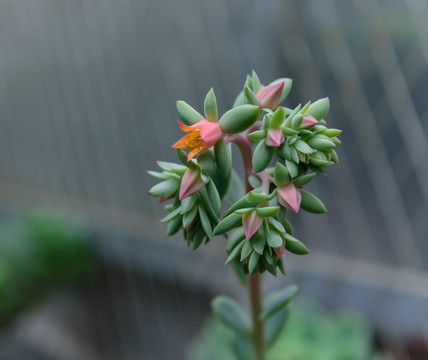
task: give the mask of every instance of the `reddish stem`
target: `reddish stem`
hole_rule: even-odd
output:
[[[257,360],[265,360],[264,332],[264,324],[260,319],[260,314],[262,309],[261,292],[261,277],[259,273],[253,276],[249,275],[249,291],[254,332],[253,335],[253,342]],[[249,182],[249,176],[253,174],[252,157],[253,153],[250,139],[246,135],[244,136],[240,134],[233,134],[225,136],[225,141],[228,143],[234,143],[240,150],[243,162],[246,193],[250,192],[253,189]],[[262,191],[268,193],[269,191],[270,177],[266,172],[256,174],[262,179]],[[251,130],[253,131],[259,128],[261,125],[256,123]]]

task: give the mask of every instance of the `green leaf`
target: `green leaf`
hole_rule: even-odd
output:
[[[266,243],[265,235],[259,232],[258,232],[256,236],[253,237],[254,240],[251,241],[253,241],[252,246],[255,251],[261,255],[263,255],[263,251]]]
[[[278,259],[277,265],[283,275],[286,276],[286,271],[284,263],[282,258],[280,259]]]
[[[208,238],[211,238],[212,234],[212,228],[211,223],[206,213],[201,206],[198,206],[198,209],[202,226],[204,231]]]
[[[295,186],[300,187],[310,182],[316,175],[316,173],[313,173],[305,175],[299,177],[292,180],[292,182]]]
[[[306,115],[311,115],[316,119],[319,121],[321,120],[328,114],[330,106],[329,98],[327,97],[322,99],[321,99],[311,104],[309,108],[306,112]]]
[[[181,178],[177,175],[172,173],[163,172],[151,171],[149,169],[148,174],[160,180],[167,180],[173,178],[179,179]]]
[[[266,138],[267,132],[267,130],[265,129],[260,129],[262,130],[257,130],[249,134],[248,135],[249,138],[254,141],[260,141]]]
[[[336,147],[335,143],[332,141],[328,139],[322,138],[323,135],[316,135],[306,141],[313,148],[319,150],[330,150]]]
[[[204,109],[205,115],[207,120],[213,122],[217,122],[218,118],[217,105],[216,98],[214,92],[215,91],[211,88],[209,92],[207,94],[205,98],[204,105]]]
[[[227,326],[233,330],[237,333],[245,336],[249,336],[252,327],[251,322],[247,314],[237,302],[228,297],[224,296],[217,296],[211,303],[212,309],[214,314]]]
[[[285,232],[285,230],[282,224],[276,220],[272,218],[271,217],[268,221],[270,225],[276,229],[280,234],[284,234]]]
[[[283,131],[284,136],[288,137],[291,136],[298,135],[300,131],[296,130],[286,127],[285,128],[284,126]]]
[[[299,113],[300,114],[296,114],[291,121],[291,127],[294,129],[298,129],[301,125],[303,121],[303,118],[301,114]]]
[[[242,217],[239,215],[232,213],[221,220],[219,224],[216,227],[213,232],[213,235],[219,235],[223,234],[237,226],[237,225],[242,223]]]
[[[223,133],[228,134],[234,134],[242,132],[248,129],[254,124],[258,117],[261,109],[257,106],[247,104],[239,106],[228,111],[220,118],[219,123]]]
[[[257,146],[254,151],[252,161],[255,174],[256,173],[263,171],[269,164],[272,158],[273,154],[273,148],[266,145],[266,141],[262,140]]]
[[[258,76],[255,71],[252,71],[252,90],[256,93],[262,88],[263,88],[262,84],[261,84]]]
[[[271,120],[270,121],[270,127],[276,129],[280,129],[283,124],[285,120],[285,112],[284,108],[280,107],[273,113]]]
[[[233,351],[237,358],[237,360],[254,360],[253,353],[253,347],[248,337],[236,336],[233,341],[232,346]],[[218,359],[217,354],[211,359]]]
[[[179,116],[181,119],[185,124],[190,126],[204,119],[204,117],[198,112],[185,102],[181,100],[178,100],[176,104],[177,109]]]
[[[275,215],[279,212],[280,208],[279,206],[274,206],[276,207],[270,207],[256,208],[256,212],[261,216],[266,217],[271,217]]]
[[[196,207],[195,205],[190,211],[183,214],[183,228],[187,228],[190,224],[191,225],[196,216],[198,209],[197,205]]]
[[[314,195],[307,191],[300,189],[299,190],[302,196],[301,204],[300,207],[305,211],[317,214],[327,213],[327,210],[323,203]]]
[[[218,167],[221,173],[225,176],[226,176],[230,173],[231,167],[231,153],[230,148],[225,142],[222,138],[214,145],[214,150],[215,160]]]
[[[234,213],[239,215],[243,215],[250,212],[254,210],[254,208],[252,207],[250,208],[246,208],[235,210]]]
[[[265,326],[265,341],[268,348],[274,345],[286,323],[289,313],[288,308],[284,308],[276,313],[276,316],[271,317],[266,321]]]
[[[218,215],[220,214],[221,206],[221,200],[219,194],[215,185],[213,181],[211,180],[207,183],[206,187],[210,203],[215,213]]]
[[[167,230],[167,236],[171,236],[175,234],[181,229],[182,223],[182,216],[179,216],[175,218],[170,222],[169,222]]]
[[[187,167],[179,164],[169,162],[161,161],[156,161],[157,164],[162,170],[174,173],[181,174],[182,176],[187,169]]]
[[[305,255],[309,253],[309,251],[303,243],[289,234],[285,235],[286,240],[285,245],[285,249],[297,255]]]
[[[245,233],[243,227],[240,227],[236,229],[229,235],[226,248],[226,251],[229,255],[231,251],[241,240],[243,240],[245,237]]]
[[[315,152],[305,141],[298,139],[294,145],[294,146],[297,150],[304,154],[310,154],[314,152]]]
[[[260,258],[260,254],[255,251],[253,251],[250,257],[250,258],[248,265],[249,271],[253,276],[256,272],[257,274],[259,260]]]
[[[241,250],[241,254],[240,261],[242,262],[251,254],[253,250],[252,245],[250,241],[246,240],[246,242]]]
[[[261,189],[255,189],[251,191],[246,195],[246,199],[251,203],[256,203],[256,204],[262,201],[265,201],[269,199],[269,195],[261,192]]]
[[[285,162],[286,166],[291,178],[295,178],[299,174],[297,165],[294,162],[286,160]]]
[[[225,217],[229,215],[235,211],[239,209],[246,208],[251,208],[257,205],[258,201],[249,201],[247,200],[247,196],[244,196],[233,204],[225,214]]]
[[[172,194],[177,191],[179,187],[179,183],[177,180],[173,179],[168,179],[170,180],[167,180],[157,184],[150,189],[148,193],[152,196],[158,197],[163,196],[168,196]]]
[[[246,103],[259,106],[260,104],[258,98],[257,98],[255,93],[248,87],[247,86],[244,88],[244,92]]]
[[[194,207],[198,197],[197,193],[195,193],[181,200],[181,213],[183,214],[193,209],[193,207]]]
[[[205,237],[205,232],[203,228],[199,228],[195,233],[193,237],[192,238],[193,246],[193,250],[196,250],[202,243]]]
[[[247,241],[246,239],[243,239],[238,245],[234,247],[229,256],[227,259],[225,264],[229,264],[233,261],[240,256],[242,248]]]
[[[260,320],[265,321],[284,308],[288,305],[297,294],[299,288],[295,285],[291,285],[282,290],[273,292],[267,296],[263,306],[263,309],[260,315]]]
[[[195,170],[199,170],[199,166],[194,162],[194,160],[187,161],[188,156],[186,152],[184,150],[180,149],[176,149],[176,153],[178,158],[182,163],[182,164],[191,169]]]
[[[275,165],[274,176],[274,182],[277,187],[280,187],[286,185],[290,180],[290,176],[288,171],[286,167],[277,161]]]
[[[200,167],[211,176],[213,173],[215,169],[216,165],[214,155],[212,151],[208,150],[202,153],[197,157],[197,161]]]
[[[341,134],[342,130],[332,128],[330,129],[329,129],[326,128],[321,131],[321,134],[328,136],[329,138],[333,138],[339,136]]]
[[[160,221],[164,223],[165,223],[170,221],[176,218],[176,217],[180,215],[181,207],[178,207],[178,208],[174,210],[171,212]]]
[[[272,231],[271,230],[270,235],[267,239],[267,241],[270,247],[274,248],[278,248],[282,246],[284,240],[283,239],[277,231]]]

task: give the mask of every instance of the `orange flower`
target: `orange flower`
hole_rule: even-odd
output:
[[[201,153],[214,145],[217,141],[221,139],[223,134],[219,124],[215,122],[210,122],[204,119],[191,126],[188,126],[178,122],[181,129],[187,133],[185,136],[175,143],[172,147],[180,149],[189,149],[191,150],[188,155],[188,162],[196,155]]]

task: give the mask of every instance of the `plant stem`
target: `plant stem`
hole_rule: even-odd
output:
[[[253,344],[255,351],[257,360],[265,360],[264,329],[264,323],[259,319],[262,308],[261,295],[261,278],[260,274],[253,275],[255,276],[249,275],[249,292],[252,316],[254,333],[253,334]],[[240,134],[235,134],[231,135],[227,135],[225,139],[227,143],[231,142],[237,145],[240,150],[243,162],[246,193],[250,192],[252,188],[249,182],[248,177],[253,173],[252,158],[253,150],[252,152],[251,142],[249,138]],[[263,177],[262,180],[264,189],[267,185],[267,190],[268,192],[269,182],[267,177]]]
[[[253,276],[249,275],[249,287],[251,307],[252,311],[253,327],[254,328],[253,341],[257,360],[265,360],[264,335],[264,324],[259,318],[262,306],[261,301],[261,277],[259,273]]]

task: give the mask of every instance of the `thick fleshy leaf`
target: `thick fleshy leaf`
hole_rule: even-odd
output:
[[[307,191],[300,189],[299,189],[302,198],[301,201],[300,208],[306,211],[317,214],[327,213],[327,209],[326,208],[320,199],[319,199],[314,195]]]
[[[253,238],[252,242],[253,240],[252,246],[254,250],[255,251],[261,255],[263,255],[264,248],[266,243],[266,239],[263,233],[261,232],[260,232]]]
[[[250,88],[246,86],[244,89],[244,93],[246,102],[248,104],[259,106],[259,101],[256,95]]]
[[[285,235],[286,240],[285,245],[285,249],[297,255],[305,255],[309,253],[309,251],[303,243],[289,234]]]
[[[267,131],[266,129],[260,129],[262,130],[257,130],[249,134],[248,136],[251,140],[256,141],[260,141],[264,139],[266,137]]]
[[[289,173],[291,177],[291,178],[295,178],[299,174],[297,165],[294,162],[286,160],[286,166]]]
[[[199,216],[201,221],[202,227],[207,237],[210,238],[212,235],[212,228],[211,223],[206,213],[202,207],[200,206],[198,206]]]
[[[204,117],[198,112],[185,102],[181,100],[178,100],[176,104],[177,109],[179,116],[184,123],[190,126],[204,119]]]
[[[231,155],[230,146],[226,144],[224,140],[220,139],[214,146],[214,151],[215,159],[217,166],[222,174],[222,175],[226,176],[230,173],[231,165]]]
[[[263,309],[260,315],[260,320],[265,321],[284,308],[290,303],[297,294],[299,288],[295,285],[291,285],[282,290],[273,292],[267,296],[265,302],[264,300]]]
[[[177,154],[178,159],[182,162],[182,164],[189,168],[194,170],[198,170],[199,168],[199,166],[192,160],[188,161],[188,155],[184,150],[180,149],[175,149]]]
[[[148,193],[152,196],[158,197],[163,196],[167,196],[172,194],[177,191],[179,186],[179,182],[177,180],[173,179],[169,179],[167,180],[157,184],[150,189]]]
[[[325,128],[327,129],[322,130],[321,133],[322,134],[328,136],[329,138],[333,138],[339,136],[341,134],[342,130],[330,128],[330,129]]]
[[[216,227],[213,232],[213,235],[219,235],[223,234],[232,229],[238,225],[240,225],[242,221],[242,217],[239,215],[232,213],[220,221],[220,222]]]
[[[213,122],[217,122],[218,118],[217,105],[216,98],[214,92],[215,91],[211,88],[209,92],[207,94],[204,103],[204,109],[205,115],[207,120]]]
[[[246,242],[241,250],[241,254],[240,261],[242,262],[249,257],[253,250],[252,244],[251,242],[246,240]]]
[[[274,231],[270,231],[270,235],[267,239],[267,241],[270,247],[273,248],[278,248],[282,246],[284,240],[283,239],[279,234],[278,232],[273,230]]]
[[[266,207],[256,208],[256,211],[260,216],[265,217],[271,217],[275,215],[279,212],[280,208],[279,206],[275,206],[273,207]]]
[[[247,241],[245,239],[240,241],[232,250],[228,258],[227,259],[225,264],[229,264],[233,261],[240,256],[242,248]]]
[[[221,209],[221,200],[219,194],[215,185],[213,181],[211,180],[207,183],[206,187],[211,206],[216,214],[219,214]]]
[[[291,127],[294,129],[299,129],[303,121],[303,116],[300,114],[296,114],[291,121]]]
[[[263,87],[260,81],[258,76],[254,70],[252,72],[251,83],[252,87],[251,87],[254,92],[255,93],[256,93]]]
[[[255,251],[253,251],[250,257],[250,259],[248,265],[249,272],[253,275],[257,273],[260,256],[260,254]]]
[[[156,161],[157,164],[162,170],[178,174],[182,175],[187,169],[187,167],[186,166],[174,163],[162,161]]]
[[[270,121],[270,127],[274,129],[280,129],[283,124],[285,120],[285,112],[284,108],[280,107],[273,113],[271,120]]]
[[[175,234],[181,229],[182,225],[182,216],[179,216],[175,218],[170,222],[169,222],[167,230],[167,236],[171,236]]]
[[[183,228],[186,228],[191,225],[193,221],[194,221],[198,211],[198,207],[196,205],[192,210],[183,214]]]
[[[310,182],[316,175],[316,173],[310,173],[312,174],[307,174],[299,177],[292,180],[293,184],[299,187],[300,187]]]
[[[278,311],[275,316],[271,317],[266,321],[265,326],[265,341],[268,348],[274,345],[286,323],[289,313],[288,309],[285,307]]]
[[[305,141],[301,140],[297,140],[294,146],[297,150],[304,154],[310,154],[314,152],[315,152]]]
[[[333,141],[321,137],[324,135],[316,135],[306,141],[313,148],[319,150],[330,150],[337,146],[335,144]]]
[[[263,171],[269,164],[272,158],[273,154],[273,148],[270,147],[266,145],[266,141],[262,140],[257,146],[254,151],[252,161],[255,174],[256,173]]]
[[[258,118],[260,110],[258,106],[246,104],[239,106],[228,111],[220,118],[219,123],[224,134],[233,134],[242,132],[246,130],[252,126]]]
[[[250,333],[252,328],[250,319],[248,315],[237,302],[230,298],[226,296],[217,296],[211,303],[212,309],[214,314],[227,326],[239,334],[247,337]]]
[[[287,184],[290,180],[290,176],[288,171],[286,167],[277,161],[275,165],[274,176],[274,182],[277,187],[283,186]]]
[[[245,196],[243,197],[233,204],[225,214],[225,217],[229,215],[235,211],[239,209],[248,208],[254,207],[260,201],[249,201],[247,198],[247,196]]]
[[[174,210],[171,212],[160,221],[162,222],[168,222],[174,219],[180,215],[181,207],[178,207],[178,208]]]
[[[319,121],[321,120],[328,114],[330,106],[329,98],[327,97],[319,100],[311,104],[309,108],[306,112],[306,115],[311,115],[316,119]]]

